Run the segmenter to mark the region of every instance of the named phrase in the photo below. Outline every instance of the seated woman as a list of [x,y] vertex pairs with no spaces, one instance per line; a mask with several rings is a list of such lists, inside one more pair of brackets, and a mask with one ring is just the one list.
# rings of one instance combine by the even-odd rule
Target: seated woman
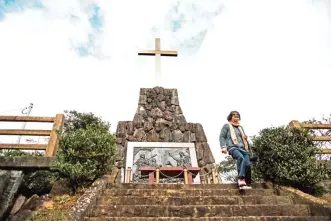
[[[242,127],[239,122],[241,119],[239,112],[235,111],[231,111],[227,118],[228,123],[224,124],[221,130],[220,136],[219,137],[220,145],[222,149],[222,153],[229,153],[237,162],[237,169],[239,178],[238,183],[240,189],[249,189],[252,188],[246,184],[250,184],[250,175],[249,177],[250,171],[250,165],[251,167],[249,148],[246,135]],[[246,176],[246,181],[245,179]]]

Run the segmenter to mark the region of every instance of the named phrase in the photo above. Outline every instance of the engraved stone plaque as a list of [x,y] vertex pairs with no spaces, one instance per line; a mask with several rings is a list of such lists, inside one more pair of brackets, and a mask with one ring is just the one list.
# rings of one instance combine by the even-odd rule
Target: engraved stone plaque
[[[148,183],[148,175],[144,177],[140,174],[139,168],[144,167],[197,167],[197,162],[194,143],[154,142],[129,142],[128,145],[126,161],[126,168],[131,167],[132,171],[132,175],[131,180],[135,183]],[[183,183],[183,175],[178,173],[178,177],[166,177],[160,179],[160,183]],[[198,175],[194,182],[200,182]]]

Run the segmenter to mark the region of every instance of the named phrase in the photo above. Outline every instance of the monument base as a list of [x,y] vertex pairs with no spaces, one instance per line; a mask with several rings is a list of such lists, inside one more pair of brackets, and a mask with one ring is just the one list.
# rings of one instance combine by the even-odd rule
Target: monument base
[[[179,104],[178,93],[176,89],[166,89],[159,87],[153,88],[142,88],[140,91],[138,106],[133,121],[120,121],[117,126],[116,136],[117,140],[117,148],[116,165],[121,171],[120,177],[118,177],[117,182],[124,182],[125,178],[125,172],[129,165],[135,167],[137,159],[140,158],[140,152],[145,152],[145,159],[150,158],[148,163],[153,163],[171,166],[177,166],[177,161],[173,158],[183,157],[179,161],[187,163],[188,161],[194,166],[200,167],[200,176],[204,177],[205,174],[210,174],[214,166],[215,161],[207,141],[202,125],[198,123],[187,123]],[[134,149],[132,145],[136,145],[141,142],[136,148],[138,152],[134,155]],[[138,163],[140,165],[148,162],[142,158]],[[184,160],[190,155],[190,161]],[[147,150],[142,151],[142,148],[150,148]],[[157,153],[157,157],[151,157]],[[132,181],[135,180],[132,173]],[[142,147],[141,145],[148,145]],[[172,158],[169,153],[173,156]]]

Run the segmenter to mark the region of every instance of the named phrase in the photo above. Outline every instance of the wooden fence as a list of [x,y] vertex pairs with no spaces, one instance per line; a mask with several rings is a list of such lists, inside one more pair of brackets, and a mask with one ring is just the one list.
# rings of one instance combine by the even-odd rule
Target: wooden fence
[[[289,123],[289,125],[292,127],[299,128],[316,129],[331,129],[331,124],[304,124],[299,122],[295,120],[294,120]],[[317,136],[312,139],[315,141],[331,141],[331,136]],[[331,154],[331,149],[322,149],[322,154]]]
[[45,117],[23,116],[0,116],[0,122],[34,122],[53,123],[53,127],[52,130],[42,130],[20,129],[0,129],[0,135],[15,135],[38,136],[49,136],[48,144],[18,144],[0,143],[0,149],[8,149],[31,150],[45,150],[45,157],[53,157],[56,153],[58,149],[59,135],[58,131],[62,130],[64,122],[64,114],[58,114],[54,117]]

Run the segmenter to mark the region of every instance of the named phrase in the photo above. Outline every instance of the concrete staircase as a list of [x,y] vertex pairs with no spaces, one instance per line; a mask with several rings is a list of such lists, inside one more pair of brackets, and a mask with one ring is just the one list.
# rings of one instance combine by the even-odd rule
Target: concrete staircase
[[93,209],[91,216],[85,218],[85,221],[150,221],[154,220],[165,221],[267,221],[326,221],[331,219],[326,216],[320,216],[311,212],[309,205],[301,204],[295,204],[291,196],[287,195],[277,195],[272,188],[268,188],[266,184],[255,184],[251,190],[240,190],[233,184],[209,184],[193,185],[171,184],[148,185],[146,184],[113,184],[108,186],[103,195]]

